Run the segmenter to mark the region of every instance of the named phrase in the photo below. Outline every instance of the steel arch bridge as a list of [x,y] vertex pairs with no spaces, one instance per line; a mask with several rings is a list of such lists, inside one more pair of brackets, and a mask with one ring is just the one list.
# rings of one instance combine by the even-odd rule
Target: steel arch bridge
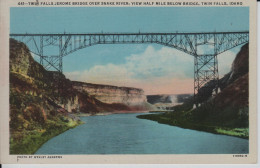
[[[198,94],[200,90],[207,82],[212,81],[214,82],[215,90],[216,94],[218,89],[218,81],[219,77],[218,72],[218,65],[217,56],[222,53],[239,45],[249,42],[249,31],[243,31],[239,32],[216,32],[184,33],[131,33],[90,33],[82,34],[78,33],[68,34],[69,33],[60,34],[10,34],[10,37],[26,44],[31,52],[39,56],[40,58],[40,63],[46,70],[54,69],[62,74],[63,69],[62,62],[63,57],[81,49],[99,44],[143,44],[152,43],[164,45],[184,52],[194,57],[194,94],[196,105],[198,98]],[[57,54],[46,54],[46,48],[49,46],[56,46]],[[205,46],[210,46],[206,49],[211,51],[207,53],[199,53],[199,48]]]

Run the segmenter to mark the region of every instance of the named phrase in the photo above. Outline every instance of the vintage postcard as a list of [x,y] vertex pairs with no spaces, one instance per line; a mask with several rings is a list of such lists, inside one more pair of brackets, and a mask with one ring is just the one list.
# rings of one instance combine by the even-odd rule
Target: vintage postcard
[[1,163],[150,163],[154,164],[173,163],[257,163],[256,62],[256,2],[247,0],[153,0],[149,1],[141,0],[94,0],[16,0],[10,1],[0,1],[1,12]]

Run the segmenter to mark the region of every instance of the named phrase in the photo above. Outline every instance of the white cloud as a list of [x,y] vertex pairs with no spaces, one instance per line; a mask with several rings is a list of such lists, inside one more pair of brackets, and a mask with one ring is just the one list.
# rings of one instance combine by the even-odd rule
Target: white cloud
[[152,46],[148,46],[144,52],[140,54],[134,54],[126,58],[126,62],[125,66],[134,74],[136,78],[144,78],[142,79],[152,78],[155,76],[167,76],[176,78],[183,78],[190,77],[193,73],[186,70],[191,68],[189,68],[193,63],[193,57],[189,56],[189,55],[177,50],[171,48],[165,47],[163,47],[159,50],[155,50]]
[[[80,71],[68,72],[64,74],[72,80],[83,81],[91,83],[109,84],[112,85],[133,87],[142,88],[145,90],[146,94],[187,93],[191,93],[193,90],[193,82],[194,60],[193,56],[188,55],[183,52],[167,47],[163,47],[159,50],[155,50],[152,46],[148,46],[144,52],[137,54],[133,54],[127,57],[126,58],[126,63],[117,65],[111,63],[104,65],[98,65],[84,71]],[[219,66],[219,70],[220,76],[230,71],[231,64],[236,54],[230,51],[228,51],[218,56]]]
[[[134,54],[126,58],[126,63],[124,64],[116,65],[111,63],[104,65],[98,65],[93,67],[85,72],[91,73],[86,78],[96,78],[103,77],[105,78],[112,77],[110,78],[123,77],[126,75],[131,76],[135,78],[143,78],[147,79],[151,78],[155,76],[171,76],[179,78],[183,77],[185,78],[192,75],[192,71],[188,71],[185,69],[194,69],[190,68],[193,64],[193,57],[180,51],[167,47],[163,47],[159,50],[155,50],[152,46],[148,46],[144,52],[139,54]],[[79,76],[73,73],[68,74],[73,75]]]

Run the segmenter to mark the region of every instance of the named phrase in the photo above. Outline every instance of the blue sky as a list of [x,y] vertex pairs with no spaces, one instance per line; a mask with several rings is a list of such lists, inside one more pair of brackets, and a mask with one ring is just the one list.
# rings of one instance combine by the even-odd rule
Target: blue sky
[[[33,7],[29,8],[11,8],[10,33],[64,33],[64,31],[68,33],[117,32],[183,32],[242,31],[249,30],[249,8],[245,7],[185,7],[168,7],[164,8],[158,7],[126,7],[122,8],[108,7],[53,8],[43,7]],[[139,44],[137,45],[132,44],[130,45],[98,45],[80,50],[63,58],[63,70],[66,76],[71,79],[97,83],[111,84],[123,86],[129,86],[145,88],[146,94],[169,93],[177,93],[192,92],[193,86],[193,57],[171,48],[154,44],[144,45]],[[238,47],[219,56],[219,62],[220,76],[228,72],[235,55],[239,51]],[[183,85],[184,89],[172,88],[178,85]],[[161,86],[165,88],[172,87],[162,92]]]

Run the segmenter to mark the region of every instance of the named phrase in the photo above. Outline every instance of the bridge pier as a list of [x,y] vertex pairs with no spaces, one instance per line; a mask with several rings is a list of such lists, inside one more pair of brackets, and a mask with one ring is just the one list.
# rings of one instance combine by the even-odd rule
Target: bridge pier
[[194,59],[194,99],[196,104],[200,103],[207,99],[211,95],[213,89],[216,94],[218,91],[218,80],[219,82],[218,66],[217,55],[203,55],[199,56],[195,56]]

